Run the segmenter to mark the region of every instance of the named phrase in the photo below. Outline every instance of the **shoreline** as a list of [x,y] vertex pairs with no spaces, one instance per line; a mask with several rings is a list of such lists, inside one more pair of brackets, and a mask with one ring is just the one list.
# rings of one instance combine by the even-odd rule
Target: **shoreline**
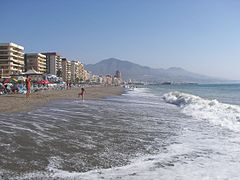
[[[51,101],[63,99],[77,99],[81,100],[81,98],[78,98],[78,93],[80,92],[80,88],[73,88],[70,90],[47,90],[36,92],[30,94],[30,98],[26,99],[26,95],[24,94],[12,94],[4,96],[0,96],[0,113],[5,113],[24,112],[28,112],[33,110],[46,104]],[[124,90],[124,88],[119,86],[94,86],[92,87],[86,87],[86,93],[84,99],[87,100],[94,100],[94,99],[98,100],[107,97],[111,96],[115,96],[123,94]]]

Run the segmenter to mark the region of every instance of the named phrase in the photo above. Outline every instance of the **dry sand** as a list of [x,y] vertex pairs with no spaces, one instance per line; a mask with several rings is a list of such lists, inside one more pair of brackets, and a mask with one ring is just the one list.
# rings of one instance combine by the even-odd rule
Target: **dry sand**
[[[31,93],[30,98],[26,99],[26,96],[21,94],[16,94],[6,95],[0,96],[0,112],[25,112],[30,111],[38,107],[43,105],[52,100],[63,99],[74,99],[78,98],[78,93],[80,92],[80,88],[74,88],[70,90],[46,90],[39,92]],[[108,87],[99,86],[97,87],[88,87],[84,89],[86,89],[85,100],[92,99],[100,99],[108,96],[112,96],[119,95],[123,93],[124,89],[121,87],[108,86]]]

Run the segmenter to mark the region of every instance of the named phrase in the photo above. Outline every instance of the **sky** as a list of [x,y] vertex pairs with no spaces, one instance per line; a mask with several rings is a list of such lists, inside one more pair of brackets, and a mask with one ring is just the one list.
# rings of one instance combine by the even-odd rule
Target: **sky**
[[240,80],[240,1],[236,0],[21,0],[1,0],[0,5],[0,15],[1,19],[0,30],[0,42],[13,42],[25,47],[25,52],[36,52],[55,51],[59,53],[70,60],[79,60],[85,64],[92,64],[111,57],[127,60],[138,64],[155,68],[181,67],[189,71],[206,75],[228,79],[236,80]]

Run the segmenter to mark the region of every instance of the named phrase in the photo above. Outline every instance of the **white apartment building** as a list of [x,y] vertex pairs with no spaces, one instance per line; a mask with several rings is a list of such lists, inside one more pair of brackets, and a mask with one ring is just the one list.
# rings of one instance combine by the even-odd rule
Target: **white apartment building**
[[74,82],[78,76],[78,61],[71,61],[71,81]]
[[71,61],[67,60],[66,58],[62,58],[62,77],[65,82],[70,82],[71,80]]
[[44,74],[45,72],[46,74],[46,55],[39,53],[29,53],[25,54],[25,67],[26,71],[29,70],[33,69],[39,72]]
[[61,73],[62,71],[62,60],[59,54],[55,52],[47,52],[43,53],[40,54],[44,54],[46,57],[46,70],[47,74],[58,75],[59,70]]
[[75,83],[76,79],[81,80],[83,76],[82,77],[83,68],[83,64],[79,61],[72,61],[71,64],[71,79],[73,83],[74,81]]
[[80,80],[84,80],[84,66],[81,62],[79,65],[79,70],[78,68],[79,72],[79,78]]
[[25,67],[24,58],[24,47],[16,44],[14,43],[0,43],[0,73],[1,77],[9,77],[9,76],[14,74],[18,74],[24,71],[24,65]]
[[85,81],[90,80],[91,73],[84,69],[83,70],[83,80]]

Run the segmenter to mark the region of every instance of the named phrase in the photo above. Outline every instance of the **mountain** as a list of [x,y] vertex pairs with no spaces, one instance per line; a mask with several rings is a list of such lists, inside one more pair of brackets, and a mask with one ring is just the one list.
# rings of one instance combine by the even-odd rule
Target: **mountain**
[[161,69],[163,68],[156,69],[145,66],[143,66],[127,61],[120,60],[115,58],[110,58],[101,61],[95,64],[91,64],[85,65],[85,68],[93,73],[93,74],[102,75],[110,74],[111,75],[115,74],[115,73],[118,69],[122,74],[123,79],[128,80],[128,79],[155,82],[171,81],[176,82],[194,82],[198,83],[203,82],[201,83],[212,82],[218,82],[222,81],[222,80],[190,72],[178,67],[173,67],[166,69]]

